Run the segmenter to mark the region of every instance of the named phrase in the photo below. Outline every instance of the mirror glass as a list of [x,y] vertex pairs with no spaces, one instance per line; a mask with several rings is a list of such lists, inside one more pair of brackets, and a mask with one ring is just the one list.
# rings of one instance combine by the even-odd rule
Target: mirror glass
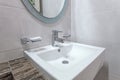
[[34,16],[38,19],[44,22],[51,23],[55,22],[61,18],[65,11],[67,0],[22,0],[24,4],[29,11]]

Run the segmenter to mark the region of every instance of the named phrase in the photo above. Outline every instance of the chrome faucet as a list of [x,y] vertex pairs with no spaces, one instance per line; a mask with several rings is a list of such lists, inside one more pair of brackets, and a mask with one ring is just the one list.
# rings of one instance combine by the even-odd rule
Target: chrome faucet
[[52,33],[52,46],[56,46],[55,45],[56,40],[58,42],[64,43],[64,39],[58,37],[58,33],[63,31],[53,30]]

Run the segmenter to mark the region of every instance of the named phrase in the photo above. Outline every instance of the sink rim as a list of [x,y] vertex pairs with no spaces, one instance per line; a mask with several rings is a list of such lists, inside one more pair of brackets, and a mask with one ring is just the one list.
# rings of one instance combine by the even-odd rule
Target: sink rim
[[[36,52],[36,54],[33,52],[24,51],[28,58],[34,61],[35,63],[36,64],[40,67],[44,69],[44,71],[45,71],[49,74],[54,78],[58,80],[61,78],[67,80],[68,80],[72,79],[85,69],[85,68],[95,60],[105,49],[105,48],[98,47],[89,45],[81,44],[72,42],[67,44],[80,45],[81,46],[93,48],[100,49],[100,51],[96,56],[89,58],[89,61],[88,59],[85,65],[85,61],[83,65],[82,63],[82,67],[80,64],[80,66],[76,66],[80,68],[78,72],[78,69],[76,72],[78,73],[74,74],[76,73],[73,74],[73,73],[74,70],[77,70],[75,69],[74,68],[72,72],[72,69],[70,72],[64,72],[64,74],[62,73],[61,75],[61,72],[54,67],[45,62],[45,61],[36,55],[37,53],[38,55],[38,52]],[[48,46],[43,47],[47,49],[46,51],[39,51],[39,53],[41,52],[42,53],[48,51],[52,49],[52,50],[59,49],[55,47],[56,48],[50,47],[52,45],[48,45]],[[72,74],[69,74],[71,71],[72,73]],[[67,78],[64,76],[69,76]],[[49,67],[50,68],[47,67],[48,65]],[[70,76],[71,75],[73,76]]]

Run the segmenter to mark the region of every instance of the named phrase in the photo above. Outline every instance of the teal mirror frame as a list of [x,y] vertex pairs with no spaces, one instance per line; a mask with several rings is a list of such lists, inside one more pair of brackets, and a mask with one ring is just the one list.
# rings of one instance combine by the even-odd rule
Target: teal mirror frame
[[38,12],[37,13],[37,9],[36,11],[35,8],[30,4],[29,0],[21,0],[24,5],[31,14],[36,18],[41,21],[45,23],[54,23],[58,21],[61,17],[63,17],[66,11],[68,3],[68,0],[65,0],[64,6],[62,10],[59,14],[60,15],[55,16],[57,17],[52,18],[48,18],[43,16]]

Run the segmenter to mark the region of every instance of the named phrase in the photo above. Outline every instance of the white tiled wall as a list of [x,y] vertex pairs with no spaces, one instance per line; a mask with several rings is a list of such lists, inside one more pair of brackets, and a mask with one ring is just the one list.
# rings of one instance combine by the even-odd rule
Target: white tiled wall
[[102,46],[106,48],[106,62],[109,63],[109,80],[120,80],[120,0],[72,0],[72,34],[77,36],[73,36],[73,40],[83,43],[88,44],[99,46]]
[[46,24],[39,21],[30,14],[23,5],[21,1],[22,0],[0,0],[0,62],[4,62],[13,59],[18,58],[23,56],[23,51],[22,46],[20,42],[20,38],[23,37],[30,37],[41,36],[43,38],[42,42],[40,42],[32,45],[39,46],[41,46],[46,45],[51,43],[51,31],[54,29],[62,30],[63,32],[70,33],[70,23],[71,19],[70,15],[70,2],[69,0],[69,5],[67,10],[66,13],[62,19],[57,22],[53,24]]

